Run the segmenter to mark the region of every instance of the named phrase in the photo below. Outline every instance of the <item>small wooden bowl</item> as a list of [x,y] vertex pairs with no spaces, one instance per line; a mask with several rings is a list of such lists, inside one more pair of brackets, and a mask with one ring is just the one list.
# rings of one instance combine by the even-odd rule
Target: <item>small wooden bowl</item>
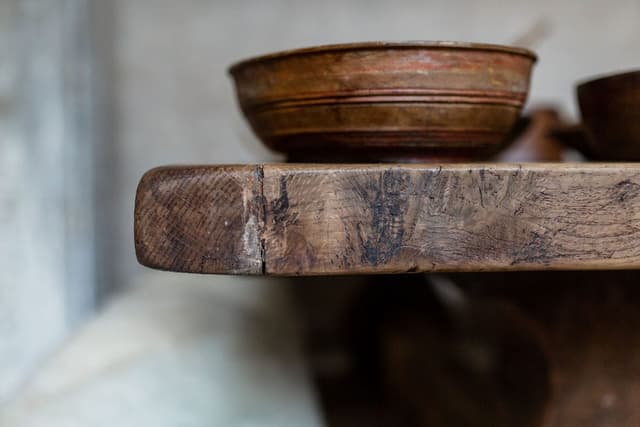
[[586,153],[588,157],[598,160],[619,161],[640,161],[640,70],[595,79],[578,85],[577,94],[584,128],[586,132]]
[[535,54],[525,49],[495,45],[452,42],[406,42],[400,43],[370,42],[314,47],[271,54],[239,62],[230,68],[241,108],[258,137],[273,150],[288,153],[292,159],[319,160],[330,158],[386,160],[400,158],[451,160],[475,159],[489,153],[501,145],[517,120],[528,93],[531,70],[536,60]]

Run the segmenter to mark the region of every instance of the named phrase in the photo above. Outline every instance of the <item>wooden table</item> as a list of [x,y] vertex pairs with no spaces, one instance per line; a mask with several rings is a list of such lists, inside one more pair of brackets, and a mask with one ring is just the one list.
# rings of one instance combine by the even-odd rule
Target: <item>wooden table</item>
[[566,269],[631,269],[640,267],[640,164],[541,164],[519,165],[500,164],[434,165],[327,165],[283,164],[273,165],[166,167],[152,170],[143,177],[137,192],[135,219],[136,250],[140,263],[154,268],[191,273],[291,275],[358,274],[447,271],[476,271]]
[[[398,164],[344,165],[283,164],[164,167],[149,171],[139,183],[135,212],[135,240],[137,257],[143,265],[163,270],[198,273],[302,276],[434,272],[495,272],[543,270],[632,270],[640,267],[640,164],[473,164]],[[553,276],[521,272],[510,277],[518,280],[494,294],[518,308],[524,317],[533,322],[549,366],[549,395],[543,413],[529,425],[570,426],[640,426],[640,327],[640,292],[633,286],[637,276],[631,273],[566,273]],[[484,276],[479,281],[505,284],[504,276]]]

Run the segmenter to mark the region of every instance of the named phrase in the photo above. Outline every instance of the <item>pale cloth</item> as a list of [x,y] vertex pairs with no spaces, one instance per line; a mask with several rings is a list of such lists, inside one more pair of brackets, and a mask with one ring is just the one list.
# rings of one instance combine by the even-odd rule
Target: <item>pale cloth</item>
[[281,283],[262,279],[179,275],[167,273],[148,273],[146,278],[118,297],[61,350],[0,413],[0,425],[4,427],[145,427],[265,426],[282,427],[320,427],[322,423],[314,394],[301,353],[297,324]]

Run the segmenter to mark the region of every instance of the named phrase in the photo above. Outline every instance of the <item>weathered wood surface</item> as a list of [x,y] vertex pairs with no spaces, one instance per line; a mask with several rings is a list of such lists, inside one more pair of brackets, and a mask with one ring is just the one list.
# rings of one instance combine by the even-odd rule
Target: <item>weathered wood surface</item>
[[152,169],[142,178],[137,192],[135,214],[135,236],[136,252],[140,262],[150,267],[171,271],[203,273],[262,274],[264,264],[259,232],[263,229],[263,206],[261,194],[262,168],[258,166],[213,166],[209,167],[172,167]]
[[640,269],[640,164],[561,164],[385,165],[321,165],[283,164],[275,165],[168,167],[151,170],[141,181],[136,200],[136,248],[139,262],[150,267],[183,272],[208,273],[299,275],[452,271],[490,271],[556,269]]

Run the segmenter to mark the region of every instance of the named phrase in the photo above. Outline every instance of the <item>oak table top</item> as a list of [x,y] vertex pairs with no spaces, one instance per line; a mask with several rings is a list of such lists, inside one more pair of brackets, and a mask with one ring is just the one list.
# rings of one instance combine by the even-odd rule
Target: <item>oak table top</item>
[[538,163],[526,164],[476,163],[472,164],[274,164],[159,167],[146,173],[139,183],[135,209],[135,242],[138,261],[148,267],[179,272],[222,274],[283,275],[327,275],[449,271],[571,270],[640,269],[640,163]]

